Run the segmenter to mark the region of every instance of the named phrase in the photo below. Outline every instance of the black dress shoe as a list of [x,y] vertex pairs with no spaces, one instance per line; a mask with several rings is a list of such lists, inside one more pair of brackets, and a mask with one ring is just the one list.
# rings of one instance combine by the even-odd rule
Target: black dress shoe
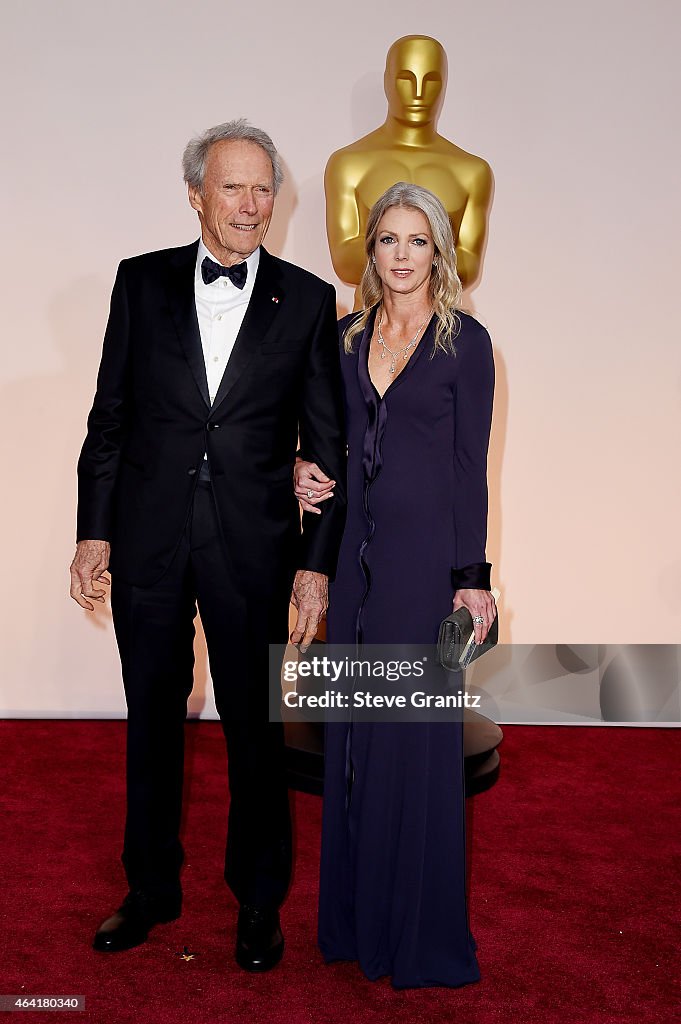
[[236,951],[235,955],[237,963],[245,970],[256,972],[267,971],[278,964],[283,954],[284,946],[284,939],[280,926],[278,910],[262,909],[246,906],[241,906],[238,917]]
[[103,952],[117,952],[132,948],[145,942],[150,929],[157,923],[164,923],[174,920],[180,916],[181,908],[181,896],[166,899],[152,898],[140,892],[130,892],[117,912],[104,921],[96,933],[93,942],[93,949]]

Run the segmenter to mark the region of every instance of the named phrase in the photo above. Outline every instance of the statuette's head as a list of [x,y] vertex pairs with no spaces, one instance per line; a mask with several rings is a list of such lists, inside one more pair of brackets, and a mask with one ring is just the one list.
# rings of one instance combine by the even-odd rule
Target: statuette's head
[[447,57],[442,45],[436,40],[427,36],[406,36],[397,40],[390,48],[387,55],[384,83],[390,116],[407,125],[420,126],[436,120],[442,105],[447,79]]
[[277,152],[269,136],[240,119],[209,130],[189,143],[183,157],[184,176],[187,183],[190,205],[198,212],[204,241],[213,254],[226,266],[242,260],[255,251],[264,238],[272,216],[274,200],[283,176]]

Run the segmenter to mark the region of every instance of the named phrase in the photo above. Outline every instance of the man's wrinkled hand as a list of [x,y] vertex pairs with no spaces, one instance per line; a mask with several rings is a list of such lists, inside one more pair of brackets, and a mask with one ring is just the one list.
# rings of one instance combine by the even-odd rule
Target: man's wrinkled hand
[[106,593],[106,589],[96,589],[95,582],[109,586],[110,581],[108,577],[104,575],[108,567],[110,555],[110,542],[99,540],[83,540],[78,542],[75,555],[70,568],[71,585],[70,590],[70,595],[79,606],[89,611],[94,611],[94,605],[90,602],[104,603]]
[[298,612],[297,623],[290,637],[291,643],[297,646],[301,653],[305,653],[315,636],[320,622],[328,606],[328,576],[308,570],[298,570],[295,577],[291,599]]

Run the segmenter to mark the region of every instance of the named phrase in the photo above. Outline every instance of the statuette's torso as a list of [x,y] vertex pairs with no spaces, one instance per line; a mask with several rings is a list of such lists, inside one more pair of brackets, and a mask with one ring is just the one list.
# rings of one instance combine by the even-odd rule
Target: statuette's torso
[[368,212],[377,199],[393,184],[403,181],[427,187],[438,196],[448,212],[456,241],[458,269],[464,286],[473,284],[479,275],[492,190],[492,172],[486,161],[467,152],[435,132],[436,119],[443,99],[447,75],[446,55],[438,42],[428,37],[416,36],[398,40],[389,50],[385,76],[388,116],[384,125],[331,156],[326,168],[327,230],[334,268],[340,279],[358,285],[367,259],[363,242]]

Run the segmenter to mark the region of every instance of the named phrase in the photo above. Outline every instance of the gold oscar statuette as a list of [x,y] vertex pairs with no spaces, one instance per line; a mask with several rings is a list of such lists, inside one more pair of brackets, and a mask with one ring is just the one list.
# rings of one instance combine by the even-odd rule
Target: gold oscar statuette
[[[364,240],[368,212],[376,200],[392,185],[400,181],[422,185],[438,195],[449,214],[456,242],[458,272],[464,287],[471,287],[480,275],[493,187],[492,170],[486,161],[463,150],[437,133],[436,126],[444,98],[447,80],[447,56],[441,44],[431,37],[418,35],[399,38],[388,50],[384,81],[389,110],[384,124],[364,137],[332,154],[325,170],[326,216],[327,232],[334,269],[340,280],[358,286],[366,263]],[[356,291],[356,309],[361,304]]]

